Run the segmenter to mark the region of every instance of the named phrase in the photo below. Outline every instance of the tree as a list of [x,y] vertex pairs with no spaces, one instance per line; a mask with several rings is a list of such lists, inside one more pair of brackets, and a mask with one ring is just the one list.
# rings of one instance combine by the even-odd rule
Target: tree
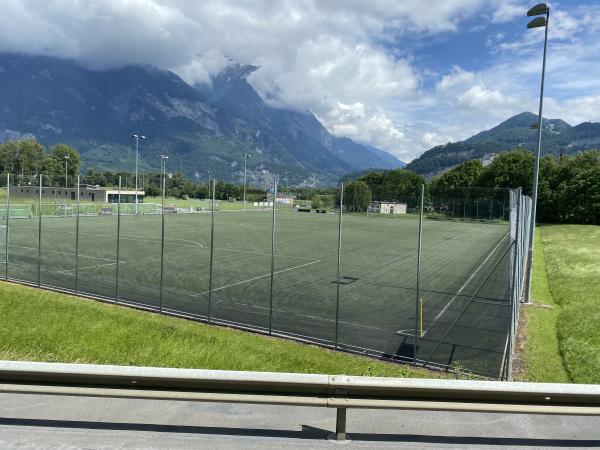
[[65,168],[67,168],[68,179],[72,182],[68,184],[73,186],[73,182],[79,173],[80,161],[80,157],[78,151],[74,148],[64,144],[55,144],[49,151],[44,159],[43,170],[44,174],[51,177],[48,184],[59,185],[63,185],[65,177]]
[[502,153],[494,158],[492,162],[482,171],[479,181],[480,186],[498,188],[513,188],[522,187],[524,195],[531,195],[533,174],[534,170],[534,157],[532,153],[524,150],[515,151]]
[[366,183],[370,189],[374,200],[383,201],[400,201],[408,204],[409,207],[414,207],[419,201],[421,185],[426,184],[423,177],[410,170],[402,169],[395,169],[389,171],[371,172],[359,177],[358,181],[362,181]]
[[371,202],[372,194],[368,184],[362,181],[349,182],[345,187],[344,202],[349,211],[366,211]]

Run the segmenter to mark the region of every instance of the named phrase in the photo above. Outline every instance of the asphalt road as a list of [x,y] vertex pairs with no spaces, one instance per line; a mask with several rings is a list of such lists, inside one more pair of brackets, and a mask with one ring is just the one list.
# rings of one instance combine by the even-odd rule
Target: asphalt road
[[85,398],[53,396],[0,394],[0,449],[84,448],[89,449],[125,448],[131,449],[262,448],[334,448],[342,444],[345,448],[499,448],[503,447],[520,448],[595,448],[600,447],[600,421],[598,417],[422,412],[383,410],[348,410],[348,431],[352,440],[348,445],[327,441],[328,434],[335,429],[335,410],[320,408],[138,400]]

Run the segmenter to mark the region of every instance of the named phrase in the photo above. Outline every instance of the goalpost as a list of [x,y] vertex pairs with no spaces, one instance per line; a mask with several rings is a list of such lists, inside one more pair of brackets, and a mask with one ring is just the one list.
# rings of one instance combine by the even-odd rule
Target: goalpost
[[17,218],[29,218],[33,216],[32,204],[10,204],[10,206],[2,205],[0,207],[0,219],[6,219],[8,215],[8,219]]

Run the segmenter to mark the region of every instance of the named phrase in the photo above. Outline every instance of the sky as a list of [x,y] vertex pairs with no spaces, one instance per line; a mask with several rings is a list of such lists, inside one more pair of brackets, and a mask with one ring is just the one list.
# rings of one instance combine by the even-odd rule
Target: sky
[[[0,50],[70,58],[91,69],[114,68],[129,64],[150,64],[176,73],[188,83],[210,83],[211,77],[234,62],[260,66],[248,79],[263,98],[274,106],[313,112],[331,133],[384,149],[407,162],[433,146],[463,139],[523,111],[538,111],[544,28],[527,30],[526,10],[536,2],[516,0],[94,0],[0,0]],[[574,125],[586,121],[600,121],[600,0],[562,0],[551,2],[544,117],[560,118]]]

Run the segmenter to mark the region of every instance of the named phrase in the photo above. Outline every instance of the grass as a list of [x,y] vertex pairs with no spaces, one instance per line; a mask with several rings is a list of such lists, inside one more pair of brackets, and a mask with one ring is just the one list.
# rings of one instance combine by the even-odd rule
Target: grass
[[[600,383],[600,257],[600,227],[587,225],[551,225],[538,228],[534,270],[533,306],[524,306],[528,339],[525,345],[525,368],[523,378],[528,381],[551,382]],[[540,304],[547,304],[551,308],[540,308]]]
[[571,380],[577,383],[600,383],[600,227],[588,225],[558,225],[543,228],[542,239],[544,246],[550,289],[556,303],[560,309],[557,324],[557,332],[560,352],[563,357],[564,366]]
[[543,228],[538,228],[536,232],[534,254],[532,305],[523,305],[522,312],[525,320],[521,320],[521,324],[525,329],[519,331],[526,336],[524,352],[525,351],[524,371],[521,377],[524,381],[537,382],[570,382],[569,378],[565,370],[560,352],[557,330],[557,322],[559,314],[558,306],[555,302],[550,289],[544,252],[544,242],[542,238]]
[[[187,200],[173,197],[165,197],[165,205],[173,205],[182,208],[187,208],[191,207],[196,208],[202,208],[205,210],[211,210],[211,201],[208,199],[202,199],[188,198]],[[235,202],[230,202],[226,200],[217,200],[216,203],[215,209],[221,211],[239,211],[244,209],[242,200],[239,199]],[[161,197],[156,197],[146,196],[143,202],[161,204],[162,200]],[[254,206],[254,201],[248,200],[246,205],[246,209],[271,209],[266,206]],[[291,208],[291,206],[284,206],[278,204],[277,208]]]
[[438,377],[443,374],[331,351],[311,346],[220,327],[210,326],[179,319],[81,299],[57,293],[5,283],[0,283],[0,314],[3,324],[0,328],[0,359],[51,362],[62,362],[236,370],[339,374],[398,377]]
[[[393,220],[353,215],[344,217],[338,315],[336,284],[338,217],[332,214],[310,214],[281,211],[277,213],[275,272],[273,279],[272,317],[270,313],[271,271],[271,214],[267,212],[221,212],[215,216],[215,238],[212,280],[212,317],[265,330],[272,321],[273,330],[321,342],[334,343],[336,330],[335,321],[339,316],[339,344],[376,353],[412,358],[413,346],[411,337],[415,324],[416,246],[418,235],[417,221],[403,216]],[[435,363],[454,366],[495,376],[500,368],[506,338],[508,319],[506,272],[509,268],[506,258],[492,278],[486,277],[505,248],[500,246],[508,224],[467,223],[458,221],[424,220],[421,280],[424,328],[427,338],[419,341],[418,357]],[[160,296],[161,216],[123,216],[120,221],[119,272],[119,298],[158,308],[161,299],[164,308],[207,317],[209,310],[210,213],[165,215],[164,288]],[[75,290],[75,217],[42,217],[42,249],[38,254],[38,219],[11,219],[8,264],[9,277],[36,283],[39,275],[43,284]],[[115,295],[116,278],[117,218],[113,216],[81,216],[79,225],[77,290],[85,293],[111,298]],[[486,301],[470,301],[475,294]]]

